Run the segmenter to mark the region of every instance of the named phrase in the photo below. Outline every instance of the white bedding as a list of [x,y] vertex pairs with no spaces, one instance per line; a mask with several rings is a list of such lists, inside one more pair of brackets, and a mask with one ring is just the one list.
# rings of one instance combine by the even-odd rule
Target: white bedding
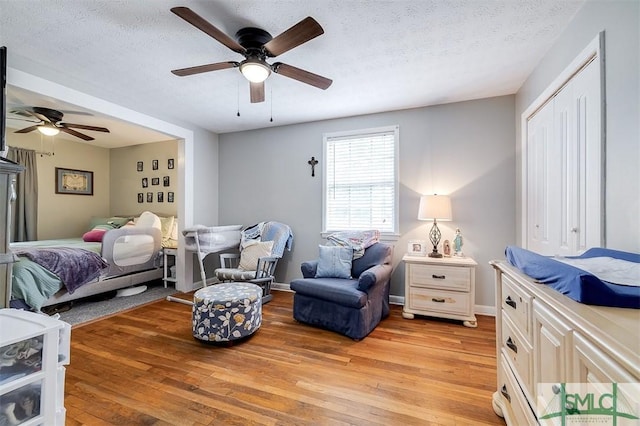
[[555,257],[554,259],[561,262],[586,271],[597,277],[601,280],[616,284],[636,287],[640,286],[640,263],[637,263],[609,257],[597,257],[576,259],[560,257]]

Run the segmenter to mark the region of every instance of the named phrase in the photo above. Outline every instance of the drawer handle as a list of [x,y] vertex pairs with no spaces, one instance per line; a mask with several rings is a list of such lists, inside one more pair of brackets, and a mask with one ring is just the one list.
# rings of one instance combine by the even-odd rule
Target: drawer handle
[[434,298],[436,297],[432,298],[432,301],[438,303],[445,303],[445,298]]
[[516,353],[518,352],[518,350],[517,346],[509,336],[506,342],[506,346]]
[[516,309],[517,304],[516,303],[510,296],[507,296],[506,300],[505,298],[505,303],[515,309]]
[[444,275],[438,275],[432,274],[432,278],[435,279],[444,279],[447,277]]
[[510,403],[511,401],[511,399],[506,387],[506,385],[503,385],[500,392]]

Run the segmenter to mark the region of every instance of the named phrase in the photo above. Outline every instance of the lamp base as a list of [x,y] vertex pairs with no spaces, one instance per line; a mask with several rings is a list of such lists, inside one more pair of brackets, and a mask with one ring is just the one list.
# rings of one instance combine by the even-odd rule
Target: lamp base
[[437,258],[442,258],[443,256],[442,254],[434,251],[428,254],[428,257]]

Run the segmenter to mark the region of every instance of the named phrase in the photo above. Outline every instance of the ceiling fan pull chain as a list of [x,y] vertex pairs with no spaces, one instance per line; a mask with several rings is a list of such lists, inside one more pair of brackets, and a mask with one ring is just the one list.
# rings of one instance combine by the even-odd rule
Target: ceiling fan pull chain
[[240,91],[239,82],[237,82],[237,117],[240,117],[239,101],[240,97]]
[[273,122],[273,89],[272,85],[270,89],[271,113],[270,122]]

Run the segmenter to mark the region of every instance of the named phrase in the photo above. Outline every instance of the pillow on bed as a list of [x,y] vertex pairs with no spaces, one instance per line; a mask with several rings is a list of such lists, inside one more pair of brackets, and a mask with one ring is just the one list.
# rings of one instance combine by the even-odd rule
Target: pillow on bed
[[240,253],[240,258],[239,269],[248,270],[255,270],[259,258],[271,256],[273,245],[273,241],[266,241],[262,242],[258,242],[248,243]]
[[162,227],[161,222],[159,217],[153,213],[148,211],[142,213],[135,223],[135,227],[151,227],[156,228],[162,231]]
[[162,240],[162,247],[166,247],[169,242],[174,222],[174,216],[170,216],[168,217],[160,217],[161,226]]
[[102,242],[104,234],[111,229],[115,229],[113,226],[106,224],[104,225],[98,225],[94,227],[91,231],[86,232],[83,236],[83,241],[88,242]]
[[93,230],[96,226],[101,225],[105,225],[109,224],[116,228],[120,227],[124,225],[131,220],[131,217],[126,217],[114,216],[112,217],[92,217],[90,220],[88,229]]

